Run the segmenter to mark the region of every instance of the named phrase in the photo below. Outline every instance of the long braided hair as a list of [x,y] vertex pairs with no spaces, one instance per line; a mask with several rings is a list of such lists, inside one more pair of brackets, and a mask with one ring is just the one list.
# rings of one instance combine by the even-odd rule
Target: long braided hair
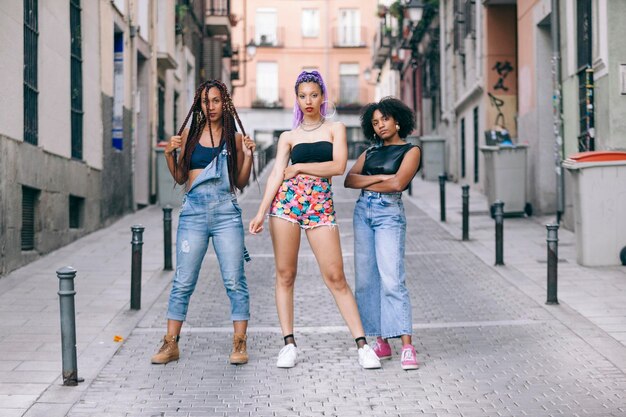
[[[214,87],[219,90],[222,98],[222,135],[217,143],[218,147],[224,139],[226,145],[229,180],[231,192],[235,192],[235,182],[238,175],[237,164],[236,139],[236,121],[243,135],[246,136],[245,130],[233,104],[231,96],[225,84],[218,80],[210,80],[202,83],[195,92],[193,103],[177,134],[181,136],[189,120],[193,116],[182,156],[179,161],[175,153],[175,172],[180,168],[184,182],[188,181],[191,162],[191,156],[202,135],[203,130],[208,122],[212,146],[216,146],[212,131],[210,118],[201,110],[203,100],[208,110],[208,91]],[[256,181],[256,172],[253,165],[253,177]]]

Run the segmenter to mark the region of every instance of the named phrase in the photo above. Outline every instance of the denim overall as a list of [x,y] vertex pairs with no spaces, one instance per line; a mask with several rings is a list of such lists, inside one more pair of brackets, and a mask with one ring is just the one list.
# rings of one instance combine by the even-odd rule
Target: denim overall
[[405,268],[404,263],[406,228],[406,221],[401,193],[382,193],[363,190],[356,204],[353,219],[355,247],[355,296],[366,336],[380,336],[390,338],[412,334],[412,317],[411,304],[405,282]]
[[168,305],[167,319],[184,321],[186,317],[190,298],[196,286],[200,268],[211,238],[217,257],[224,285],[231,304],[231,321],[249,320],[249,295],[244,269],[244,233],[240,207],[237,202],[236,196],[230,189],[226,146],[194,181],[184,198],[180,213],[176,242],[177,263]]

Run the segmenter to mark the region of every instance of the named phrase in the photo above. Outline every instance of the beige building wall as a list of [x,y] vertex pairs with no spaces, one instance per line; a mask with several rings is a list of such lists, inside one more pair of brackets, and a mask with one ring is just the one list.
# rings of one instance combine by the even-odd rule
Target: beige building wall
[[0,5],[0,58],[0,74],[3,74],[0,78],[0,110],[0,134],[18,140],[23,140],[23,83],[16,80],[22,80],[23,74],[23,61],[22,54],[17,51],[23,51],[23,33],[24,29],[23,20],[24,11],[21,2],[11,1],[2,1]]

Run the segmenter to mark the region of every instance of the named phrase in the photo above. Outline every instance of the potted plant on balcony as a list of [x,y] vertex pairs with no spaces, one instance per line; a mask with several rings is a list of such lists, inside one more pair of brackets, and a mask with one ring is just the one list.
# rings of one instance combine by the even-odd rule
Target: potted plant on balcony
[[386,15],[388,11],[387,7],[385,5],[381,4],[379,4],[377,10],[377,16],[381,18],[384,18]]

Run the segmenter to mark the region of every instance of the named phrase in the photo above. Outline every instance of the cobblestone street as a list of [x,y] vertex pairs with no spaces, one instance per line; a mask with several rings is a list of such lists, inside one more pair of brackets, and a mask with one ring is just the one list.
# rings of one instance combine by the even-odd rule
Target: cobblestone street
[[[626,416],[626,374],[534,300],[515,288],[409,200],[404,200],[408,226],[406,256],[407,279],[413,303],[414,340],[421,366],[418,371],[404,372],[399,365],[399,341],[392,341],[395,356],[379,370],[362,370],[358,364],[355,346],[319,273],[316,263],[303,234],[295,298],[296,335],[301,354],[295,369],[276,369],[275,361],[282,342],[273,296],[274,269],[269,232],[256,236],[246,235],[246,243],[253,259],[245,266],[252,300],[249,339],[250,363],[236,367],[227,363],[232,331],[227,302],[212,249],[206,258],[181,339],[181,359],[165,366],[150,365],[150,359],[163,336],[169,287],[158,298],[123,345],[67,415],[71,417],[140,416],[463,416]],[[347,277],[354,289],[353,247],[351,218],[356,192],[344,189],[337,177],[334,190]],[[261,198],[255,185],[240,200],[246,226]]]

